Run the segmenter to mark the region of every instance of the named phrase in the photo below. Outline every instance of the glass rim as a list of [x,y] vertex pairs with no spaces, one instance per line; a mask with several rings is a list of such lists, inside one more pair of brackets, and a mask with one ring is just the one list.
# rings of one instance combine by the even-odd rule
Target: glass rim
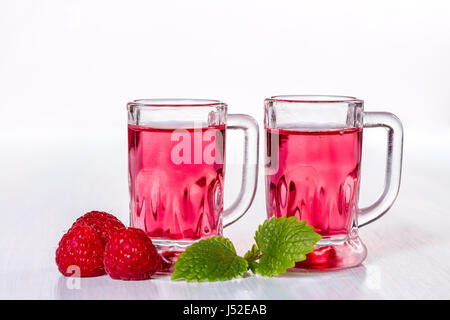
[[137,99],[132,101],[127,104],[127,106],[131,106],[131,105],[135,106],[148,107],[182,107],[218,107],[222,106],[226,107],[227,104],[218,100],[210,99],[174,98],[151,98],[149,99]]
[[265,99],[266,102],[276,102],[299,103],[348,103],[352,102],[352,103],[356,102],[363,103],[363,100],[352,96],[332,95],[277,95]]

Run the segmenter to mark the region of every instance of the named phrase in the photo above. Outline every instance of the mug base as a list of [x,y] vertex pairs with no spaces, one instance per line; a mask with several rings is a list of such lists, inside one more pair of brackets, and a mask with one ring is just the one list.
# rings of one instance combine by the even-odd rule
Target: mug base
[[152,241],[153,244],[160,253],[167,252],[183,252],[187,247],[202,239],[194,240],[176,240],[168,239],[154,238],[150,237]]
[[155,246],[159,253],[162,259],[161,268],[157,273],[157,275],[170,275],[173,271],[173,266],[177,259],[180,254],[185,251],[185,249],[194,243],[200,240],[173,240],[159,239],[151,238],[152,242]]
[[367,250],[365,246],[358,236],[355,237],[349,238],[343,240],[335,241],[328,239],[323,239],[318,242],[314,251],[307,255],[306,260],[298,262],[296,262],[295,267],[288,269],[288,272],[311,271],[315,270],[319,271],[336,270],[354,267],[360,265],[365,259],[367,255]]

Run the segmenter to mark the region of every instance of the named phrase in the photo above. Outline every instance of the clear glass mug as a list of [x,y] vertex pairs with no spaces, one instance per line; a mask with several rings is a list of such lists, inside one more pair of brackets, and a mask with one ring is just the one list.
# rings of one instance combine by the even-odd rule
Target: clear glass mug
[[[364,226],[377,219],[389,210],[396,198],[400,187],[403,141],[403,131],[401,122],[395,115],[385,112],[364,112],[362,100],[353,97],[339,96],[323,96],[287,95],[268,98],[265,103],[266,159],[265,168],[267,217],[295,216],[299,219],[306,220],[323,238],[316,244],[316,250],[308,255],[306,260],[297,263],[294,269],[311,269],[326,270],[346,268],[358,265],[364,260],[367,254],[366,248],[358,236],[358,226]],[[387,160],[385,176],[385,187],[381,196],[370,207],[358,208],[358,202],[363,128],[382,127],[388,129]]]
[[[169,261],[173,261],[179,253],[195,241],[203,238],[222,234],[222,228],[231,224],[245,214],[252,202],[256,191],[258,169],[258,146],[259,134],[257,122],[249,116],[238,114],[227,114],[227,104],[216,100],[192,99],[142,99],[127,103],[128,117],[128,148],[130,204],[130,220],[131,226],[144,230],[159,250]],[[228,209],[224,209],[223,200],[225,169],[225,138],[228,130],[242,130],[245,136],[244,155],[241,188],[237,198]]]

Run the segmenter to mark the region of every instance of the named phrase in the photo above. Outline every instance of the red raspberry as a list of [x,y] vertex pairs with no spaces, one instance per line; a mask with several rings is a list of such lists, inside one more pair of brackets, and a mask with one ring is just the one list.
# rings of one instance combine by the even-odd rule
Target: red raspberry
[[59,243],[56,253],[56,263],[60,272],[66,276],[71,276],[90,277],[99,276],[105,274],[103,264],[104,248],[97,233],[90,226],[75,225],[63,236]]
[[79,218],[75,221],[74,225],[82,225],[89,226],[98,233],[102,242],[103,246],[105,246],[109,239],[111,234],[112,233],[125,227],[123,223],[114,216],[108,213],[99,211],[92,211],[85,214]]
[[115,232],[111,237],[105,249],[104,263],[106,271],[113,279],[132,280],[140,280],[149,279],[160,267],[161,263],[161,259],[155,247],[152,243],[150,239],[142,230],[130,227]]

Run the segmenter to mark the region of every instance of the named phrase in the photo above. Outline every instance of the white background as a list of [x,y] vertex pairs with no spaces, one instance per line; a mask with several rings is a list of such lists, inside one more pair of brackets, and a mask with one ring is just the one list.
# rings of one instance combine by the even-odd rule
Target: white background
[[[0,235],[0,298],[282,298],[287,299],[306,298],[450,298],[450,215],[448,211],[450,182],[450,1],[98,1],[1,0],[0,5],[0,212],[3,223]],[[391,212],[371,226],[360,231],[370,253],[364,265],[354,269],[331,273],[285,276],[278,279],[248,278],[220,284],[172,284],[166,278],[134,283],[112,281],[107,277],[83,280],[82,290],[68,290],[53,261],[58,240],[74,219],[90,209],[110,210],[127,223],[128,207],[125,104],[132,99],[178,97],[219,99],[228,103],[230,113],[245,113],[254,116],[262,126],[264,97],[277,94],[332,94],[353,95],[365,100],[366,111],[392,111],[402,120],[405,131],[403,182],[399,197]],[[385,135],[376,129],[365,132],[360,205],[367,205],[375,199],[383,187]],[[225,231],[241,252],[250,246],[254,229],[265,217],[263,180],[261,176],[254,205],[247,216]],[[234,196],[237,167],[231,164],[227,173],[226,202]],[[239,145],[226,149],[231,157],[240,155]]]

